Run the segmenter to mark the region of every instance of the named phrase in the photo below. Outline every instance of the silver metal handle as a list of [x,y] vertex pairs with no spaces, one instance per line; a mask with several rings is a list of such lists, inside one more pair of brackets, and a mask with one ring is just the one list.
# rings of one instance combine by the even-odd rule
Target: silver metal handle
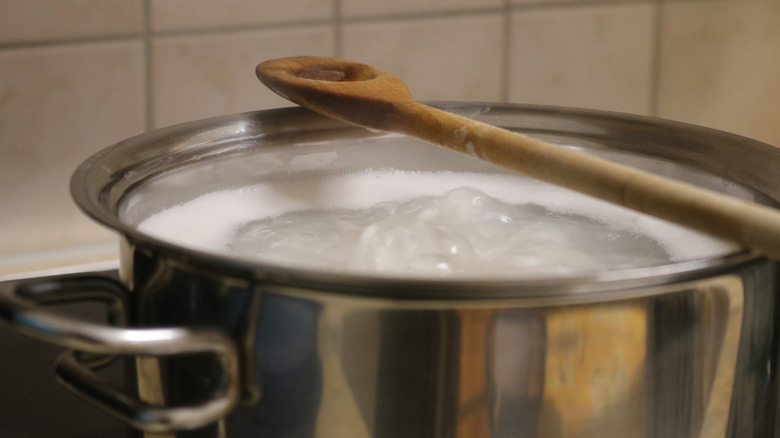
[[[22,282],[11,282],[0,284],[0,320],[16,330],[29,336],[71,349],[57,359],[56,370],[59,380],[67,387],[121,420],[139,429],[150,432],[166,432],[200,427],[221,418],[234,407],[239,398],[239,368],[237,347],[230,337],[216,329],[164,328],[132,329],[75,320],[40,308],[46,304],[86,301],[101,301],[107,304],[110,324],[124,324],[123,310],[126,302],[126,292],[121,284],[107,277],[93,276],[62,276]],[[221,369],[221,376],[209,399],[185,406],[159,406],[144,402],[126,394],[113,386],[94,371],[107,363],[109,357],[117,355],[132,355],[156,357],[191,354],[212,354]]]

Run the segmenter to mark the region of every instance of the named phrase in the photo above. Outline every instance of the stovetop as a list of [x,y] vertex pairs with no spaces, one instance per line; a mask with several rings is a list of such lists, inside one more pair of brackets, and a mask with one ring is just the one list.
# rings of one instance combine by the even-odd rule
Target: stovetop
[[[54,360],[64,349],[15,333],[4,325],[0,325],[0,394],[0,435],[4,438],[121,438],[128,437],[128,429],[122,423],[81,399],[58,383],[54,373]],[[33,272],[1,275],[0,282],[57,274],[83,272],[100,273],[104,275],[115,275],[116,261],[109,261]],[[68,314],[90,320],[100,320],[106,311],[96,304],[68,305]],[[121,367],[109,367],[107,374],[121,374]],[[112,381],[122,376],[112,376]]]

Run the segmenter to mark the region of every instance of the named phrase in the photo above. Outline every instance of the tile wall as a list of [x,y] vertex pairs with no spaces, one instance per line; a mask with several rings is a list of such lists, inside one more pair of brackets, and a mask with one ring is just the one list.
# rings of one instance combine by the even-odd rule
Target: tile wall
[[258,84],[253,67],[263,59],[302,54],[344,57],[376,65],[405,79],[417,99],[506,101],[586,107],[660,116],[720,128],[780,146],[780,0],[285,0],[0,0],[0,275],[34,261],[113,256],[113,236],[82,215],[69,199],[68,178],[75,167],[92,153],[119,140],[158,127],[208,116],[289,105]]

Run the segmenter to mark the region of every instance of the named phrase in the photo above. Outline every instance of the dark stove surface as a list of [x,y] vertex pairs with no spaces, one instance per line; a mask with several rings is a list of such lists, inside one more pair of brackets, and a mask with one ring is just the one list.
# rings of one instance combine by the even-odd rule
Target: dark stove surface
[[[78,397],[57,382],[54,373],[54,360],[64,349],[18,334],[0,323],[0,438],[123,438],[128,436],[128,430],[122,423]],[[92,304],[67,305],[67,314],[79,318],[97,321],[104,319],[105,310],[100,306]],[[106,369],[105,374],[111,381],[121,379],[122,365],[112,365]],[[100,271],[105,275],[112,275],[111,271]]]
[[4,438],[99,438],[127,437],[126,428],[119,422],[77,396],[56,382],[54,374],[54,360],[63,350],[13,332],[2,326],[0,332],[0,382],[0,435]]

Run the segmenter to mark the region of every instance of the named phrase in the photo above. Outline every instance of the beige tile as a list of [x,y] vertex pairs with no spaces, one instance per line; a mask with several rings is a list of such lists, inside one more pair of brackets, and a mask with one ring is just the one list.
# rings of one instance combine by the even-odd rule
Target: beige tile
[[153,30],[170,30],[193,29],[224,27],[332,18],[334,9],[333,0],[287,0],[283,2],[276,0],[150,0],[150,6]]
[[652,4],[625,4],[585,6],[561,9],[547,9],[520,11],[513,15],[512,22],[509,68],[509,101],[521,103],[532,103],[592,108],[644,114],[650,111],[651,97],[654,8]]
[[255,77],[255,67],[261,61],[272,58],[301,55],[334,56],[332,29],[328,27],[319,27],[210,35],[159,38],[153,44],[153,82],[154,98],[153,102],[154,124],[158,127],[217,115],[292,105],[291,103],[277,96],[263,86]]
[[69,194],[69,178],[76,167],[91,154],[124,138],[140,133],[143,129],[143,76],[142,45],[139,41],[75,46],[64,46],[0,51],[0,181],[0,255],[25,252],[104,241],[114,237],[77,210]]
[[417,100],[476,100],[495,101],[500,99],[500,79],[502,18],[497,14],[493,15],[356,24],[348,25],[343,28],[342,52],[344,57],[373,65],[396,75],[406,82]]
[[662,117],[680,120],[733,132],[780,146],[780,3],[776,0],[743,0],[739,1],[679,2],[668,3],[663,10],[663,36],[662,40],[658,114]]
[[100,36],[133,35],[138,34],[143,30],[143,12],[141,0],[0,0],[0,42],[37,41],[67,38],[80,38]]
[[503,4],[503,0],[395,0],[391,1],[383,0],[341,0],[342,14],[346,17],[378,16],[427,12],[434,12],[451,11],[480,8],[497,7]]
[[[594,0],[510,0],[510,4],[516,5],[539,4],[545,5],[550,4],[564,4],[571,3],[576,4]],[[625,2],[634,1],[636,0],[609,0],[615,2]]]

